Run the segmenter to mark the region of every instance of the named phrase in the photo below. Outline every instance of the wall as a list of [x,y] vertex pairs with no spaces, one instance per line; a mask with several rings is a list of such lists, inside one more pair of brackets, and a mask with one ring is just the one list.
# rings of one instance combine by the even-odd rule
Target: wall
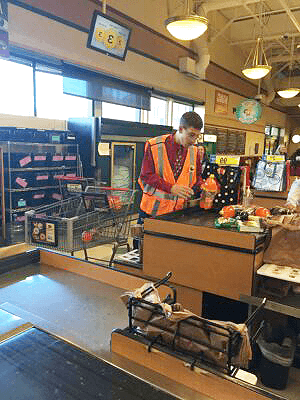
[[[86,49],[87,34],[74,28],[24,9],[9,3],[10,37],[11,43],[20,47],[38,52],[79,65],[85,66],[94,70],[102,72],[173,94],[180,95],[198,101],[206,101],[206,123],[221,125],[245,130],[245,126],[236,120],[232,110],[244,97],[229,92],[229,107],[227,116],[221,116],[214,113],[214,99],[215,87],[211,84],[188,77],[179,72],[175,69],[131,51],[128,51],[125,63],[87,48]],[[271,123],[284,127],[286,122],[285,114],[265,106],[262,117],[258,123],[247,127],[247,131],[264,133],[264,124]],[[122,0],[109,2],[111,6],[119,7],[121,11],[130,13],[133,17],[138,18],[145,23],[153,22],[153,27],[158,28],[157,22],[155,25],[151,16],[147,21],[147,15],[152,13],[147,8],[139,15],[142,5],[150,2],[145,0],[140,3],[134,2],[127,2],[127,10]],[[158,14],[155,5],[158,0],[152,0],[153,14]],[[31,3],[39,3],[43,0],[30,0]],[[159,29],[165,33],[164,28]],[[156,20],[161,22],[161,17]]]
[[5,114],[0,114],[0,126],[11,126],[21,128],[43,129],[56,130],[66,130],[66,121],[49,119],[26,116],[20,116]]

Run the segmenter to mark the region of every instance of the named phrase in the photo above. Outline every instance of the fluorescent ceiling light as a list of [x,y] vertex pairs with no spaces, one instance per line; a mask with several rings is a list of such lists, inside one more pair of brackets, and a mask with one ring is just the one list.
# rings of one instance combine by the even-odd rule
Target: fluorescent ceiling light
[[166,27],[170,34],[176,38],[182,40],[192,40],[197,38],[203,34],[207,30],[208,26],[208,21],[205,17],[194,15],[187,16],[177,16],[169,18],[165,21]]

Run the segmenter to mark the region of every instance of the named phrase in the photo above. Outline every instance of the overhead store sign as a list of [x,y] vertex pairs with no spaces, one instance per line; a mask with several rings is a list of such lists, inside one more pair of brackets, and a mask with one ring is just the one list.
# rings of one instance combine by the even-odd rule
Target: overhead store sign
[[126,56],[131,29],[102,13],[98,11],[94,11],[90,29],[87,43],[87,47],[122,60],[124,60]]
[[259,102],[253,99],[248,99],[243,101],[237,106],[236,111],[236,116],[239,121],[244,124],[253,124],[259,120],[261,116],[262,110],[262,108]]
[[7,0],[0,0],[0,57],[4,57],[7,58],[9,57],[8,42],[8,11]]

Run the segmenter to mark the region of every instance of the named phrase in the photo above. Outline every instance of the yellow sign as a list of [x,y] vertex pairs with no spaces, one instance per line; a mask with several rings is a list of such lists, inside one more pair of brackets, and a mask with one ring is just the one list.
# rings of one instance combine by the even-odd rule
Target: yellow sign
[[221,166],[238,166],[240,162],[240,156],[221,155],[216,155],[215,163]]
[[266,161],[269,162],[285,162],[285,156],[283,155],[267,155],[266,157]]

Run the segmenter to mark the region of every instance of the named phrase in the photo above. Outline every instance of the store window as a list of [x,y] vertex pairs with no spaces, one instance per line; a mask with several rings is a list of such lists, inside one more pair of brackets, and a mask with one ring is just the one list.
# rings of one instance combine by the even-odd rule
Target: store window
[[149,124],[167,125],[167,118],[168,102],[167,100],[155,97],[151,97],[151,109],[149,112]]
[[59,75],[37,71],[36,74],[36,98],[37,116],[43,118],[49,118],[66,120],[71,117],[87,117],[92,116],[92,100],[84,98],[68,95],[63,93],[63,77]]
[[9,114],[25,116],[34,116],[34,102],[33,79],[33,70],[32,66],[10,61],[0,59],[1,83],[0,112],[2,114]]
[[205,114],[205,106],[203,105],[195,105],[194,107],[194,111],[199,114],[202,119],[203,123],[203,127],[201,131],[202,132],[204,132],[204,128]]
[[180,121],[181,116],[186,112],[193,111],[193,109],[192,105],[182,104],[184,103],[179,103],[174,101],[173,103],[172,110],[172,125],[174,129],[178,129]]
[[141,114],[140,109],[138,109],[130,107],[118,105],[110,103],[102,102],[102,117],[106,118],[115,119],[134,122],[140,122],[140,116]]

